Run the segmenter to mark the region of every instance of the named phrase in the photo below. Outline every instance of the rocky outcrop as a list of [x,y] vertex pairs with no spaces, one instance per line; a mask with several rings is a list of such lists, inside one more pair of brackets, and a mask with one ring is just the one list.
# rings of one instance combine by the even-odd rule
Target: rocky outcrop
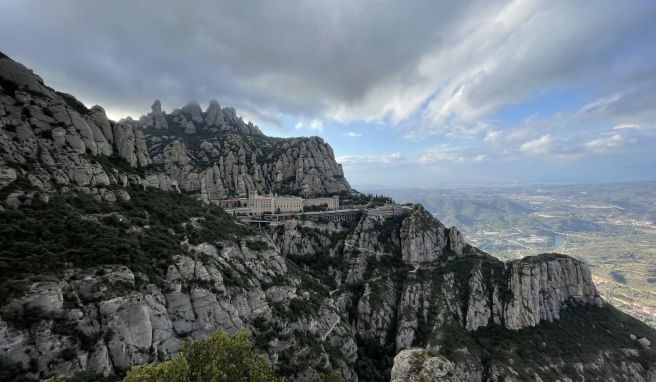
[[[279,244],[282,255],[287,256],[313,256],[327,249],[332,252],[331,243],[332,243],[331,236],[340,234],[346,230],[340,225],[332,222],[320,223],[305,221],[298,225],[284,225],[281,230],[274,231],[273,236],[274,240]],[[315,231],[319,231],[319,234],[314,234]]]
[[[538,361],[519,367],[516,360],[484,362],[480,356],[481,348],[464,339],[501,333],[522,332],[547,322],[558,322],[564,310],[606,309],[590,280],[589,271],[584,263],[566,256],[550,254],[504,263],[465,243],[457,229],[445,227],[418,206],[395,214],[376,210],[366,211],[345,237],[342,251],[330,251],[318,256],[314,244],[303,247],[312,257],[327,256],[334,259],[320,261],[337,265],[322,269],[312,274],[337,277],[337,285],[348,286],[334,291],[342,296],[336,299],[348,309],[361,347],[391,350],[390,355],[400,354],[392,365],[379,357],[371,362],[383,362],[379,367],[393,367],[392,380],[419,380],[423,378],[452,378],[468,381],[547,378],[550,373],[575,377],[604,368],[621,381],[630,368],[641,369],[636,374],[644,378],[652,372],[640,366],[625,353],[594,354],[607,360],[581,363],[581,369],[573,374],[565,370],[573,365],[573,361],[555,355],[553,361],[557,366],[545,367]],[[441,349],[448,349],[449,357],[440,356],[423,367],[423,363],[414,363],[414,372],[408,371],[410,354],[440,354]],[[308,236],[294,230],[294,243],[307,243]],[[645,351],[637,337],[633,346],[634,351]],[[463,338],[461,347],[452,348],[453,338]],[[431,364],[439,360],[440,367],[433,371]],[[605,357],[616,357],[624,362],[610,361]],[[282,235],[276,242],[286,242]],[[312,239],[311,243],[322,242]]]
[[245,123],[233,108],[221,108],[217,100],[212,100],[205,112],[195,101],[167,115],[158,99],[151,105],[151,112],[134,121],[128,117],[117,122],[109,121],[102,107],[96,105],[89,109],[70,95],[56,92],[44,85],[42,80],[28,69],[3,55],[0,59],[0,174],[7,174],[0,182],[28,174],[20,167],[32,167],[30,185],[49,193],[62,187],[101,189],[118,185],[100,164],[107,162],[97,157],[117,157],[126,161],[129,167],[122,170],[123,175],[136,174],[143,179],[143,175],[169,177],[165,184],[176,184],[181,191],[195,194],[204,201],[247,195],[249,191],[288,193],[310,195],[335,193],[351,190],[330,146],[319,137],[280,139],[267,137],[252,123]]
[[356,307],[357,311],[356,329],[358,334],[363,338],[373,343],[377,343],[382,347],[391,340],[390,335],[390,328],[394,326],[395,314],[398,303],[396,294],[394,292],[395,286],[392,280],[387,279],[374,282],[366,283],[362,294],[361,294]]
[[[114,194],[109,188],[115,185],[126,187],[128,179],[133,184],[143,184],[145,175],[165,174],[157,170],[139,172],[125,171],[116,172],[100,163],[106,163],[100,158],[116,156],[125,159],[130,166],[148,166],[150,162],[143,132],[134,130],[128,122],[115,124],[108,120],[103,109],[99,105],[88,109],[72,96],[54,91],[44,85],[42,80],[22,65],[2,56],[0,60],[0,149],[0,186],[20,188],[24,191],[36,189],[43,193],[74,190],[100,196]],[[166,184],[176,184],[172,179]]]
[[489,301],[490,294],[488,288],[481,272],[480,266],[472,270],[472,274],[469,280],[469,296],[465,324],[467,330],[471,331],[479,328],[488,326],[492,319],[492,306],[496,307],[495,303],[499,304],[500,300],[493,301]]
[[[104,110],[101,106],[95,105],[89,111],[85,116],[85,117],[89,124],[97,127],[100,131],[105,139],[108,142],[110,150],[114,142],[114,137],[112,127],[108,119]],[[107,153],[103,151],[103,155],[111,155]]]
[[[251,190],[262,194],[270,192],[287,193],[299,193],[307,195],[334,193],[351,190],[340,165],[336,163],[332,149],[318,137],[306,138],[276,139],[264,136],[258,128],[251,123],[245,123],[232,108],[221,108],[217,100],[212,100],[204,113],[198,103],[191,103],[180,109],[176,109],[169,115],[163,112],[157,100],[153,106],[153,112],[137,121],[128,121],[135,131],[143,131],[148,154],[154,164],[175,180],[183,191],[198,194],[202,200],[209,201],[238,196],[246,196]],[[164,134],[159,129],[167,129]]]
[[512,296],[504,308],[504,322],[506,327],[510,329],[517,329],[537,325],[542,321],[552,322],[559,319],[561,310],[567,302],[603,306],[603,302],[592,281],[590,272],[586,265],[579,261],[566,256],[556,255],[551,255],[541,258],[528,258],[510,263],[509,268],[509,290]]
[[211,100],[208,107],[206,111],[206,122],[208,126],[220,127],[225,125],[225,119],[221,108],[217,100]]
[[[466,330],[473,330],[493,324],[501,325],[508,329],[515,330],[535,326],[543,322],[552,322],[560,318],[560,311],[569,306],[588,305],[603,307],[604,303],[592,282],[590,272],[584,263],[573,258],[561,255],[549,254],[510,262],[503,268],[484,269],[480,263],[473,269],[469,281],[469,295],[467,307],[466,322]],[[494,275],[495,271],[505,275],[501,281]],[[496,278],[496,283],[488,280]]]
[[447,230],[426,211],[422,209],[416,209],[408,218],[404,220],[400,230],[401,248],[404,262],[416,265],[433,262],[437,261],[443,250],[447,245],[447,239],[448,235]]
[[0,349],[4,355],[45,375],[57,372],[69,375],[81,371],[109,375],[136,364],[170,358],[178,351],[184,338],[202,338],[221,328],[232,333],[245,326],[255,333],[257,344],[275,366],[288,371],[291,364],[305,371],[286,374],[291,380],[311,380],[320,370],[337,370],[344,380],[353,381],[381,371],[368,371],[364,365],[377,361],[377,369],[391,368],[391,380],[458,380],[471,381],[543,378],[549,375],[577,376],[602,370],[620,380],[625,377],[648,378],[653,369],[634,360],[652,353],[649,334],[618,334],[628,342],[621,345],[630,350],[594,349],[589,362],[571,361],[557,354],[545,365],[543,356],[538,360],[485,358],[477,338],[494,333],[521,333],[546,321],[560,322],[563,310],[579,308],[601,309],[605,306],[596,293],[584,263],[562,255],[543,255],[505,264],[465,244],[461,253],[451,250],[448,238],[433,262],[417,262],[418,257],[404,255],[404,243],[419,242],[449,230],[434,220],[427,227],[417,216],[418,206],[398,215],[386,215],[372,209],[350,225],[311,223],[279,226],[246,240],[268,242],[269,249],[253,251],[243,242],[188,246],[195,256],[182,252],[166,270],[164,283],[158,286],[143,274],[118,265],[67,271],[56,281],[35,283],[0,309]]
[[391,374],[391,382],[419,382],[423,381],[446,382],[458,382],[467,380],[465,375],[458,370],[449,360],[438,354],[422,349],[401,350],[395,357]]
[[631,360],[631,354],[636,355],[634,350],[626,349],[619,351],[627,360],[616,366],[620,374],[604,374],[603,370],[608,370],[610,364],[615,363],[612,352],[601,352],[599,357],[585,364],[581,363],[574,365],[569,364],[566,359],[552,359],[550,364],[535,365],[527,370],[512,365],[513,359],[509,365],[493,363],[488,367],[485,379],[480,368],[469,361],[462,360],[463,354],[458,355],[459,361],[451,360],[438,352],[416,348],[399,352],[394,359],[390,382],[449,381],[464,381],[468,382],[483,381],[501,381],[552,380],[585,380],[589,378],[593,380],[624,381],[653,381],[656,376],[653,370],[646,370],[642,364],[635,359]]
[[148,128],[161,129],[168,130],[168,124],[166,118],[166,114],[162,111],[161,106],[160,100],[155,100],[151,107],[151,112],[141,118],[139,122]]
[[117,155],[127,161],[130,166],[135,167],[137,166],[137,156],[135,152],[135,138],[134,131],[128,123],[120,122],[115,125],[113,133],[116,141]]
[[[18,362],[38,376],[60,373],[69,376],[81,371],[107,375],[126,370],[132,365],[170,358],[179,351],[183,341],[190,338],[203,338],[221,329],[233,333],[247,326],[257,334],[265,329],[260,324],[253,326],[258,321],[277,326],[278,336],[285,338],[284,343],[273,339],[269,345],[269,355],[274,363],[284,353],[303,351],[316,360],[318,368],[330,367],[349,380],[356,380],[352,367],[355,357],[355,345],[352,332],[341,311],[328,301],[319,309],[303,315],[282,317],[272,306],[286,305],[294,300],[302,301],[308,298],[308,291],[303,289],[300,280],[287,269],[284,259],[272,250],[256,251],[227,242],[222,250],[206,243],[193,248],[209,258],[203,262],[184,255],[177,256],[167,270],[164,286],[151,284],[146,276],[121,266],[107,266],[83,270],[70,268],[59,282],[33,283],[22,296],[14,299],[0,309],[0,354]],[[308,338],[337,350],[338,360],[330,361],[321,348],[313,350],[303,348]]]
[[344,177],[341,165],[336,163],[332,149],[319,138],[292,138],[284,140],[272,140],[259,135],[221,134],[198,141],[190,141],[183,137],[150,135],[146,129],[149,152],[154,164],[164,169],[168,175],[175,179],[184,191],[199,194],[202,199],[209,201],[238,196],[245,197],[251,190],[263,194],[271,192],[310,195],[335,193],[350,190],[349,184]]
[[418,265],[437,261],[441,255],[446,255],[450,253],[461,256],[465,247],[464,239],[456,227],[447,228],[424,209],[418,206],[403,223],[400,230],[401,244],[401,248],[404,262],[409,264]]

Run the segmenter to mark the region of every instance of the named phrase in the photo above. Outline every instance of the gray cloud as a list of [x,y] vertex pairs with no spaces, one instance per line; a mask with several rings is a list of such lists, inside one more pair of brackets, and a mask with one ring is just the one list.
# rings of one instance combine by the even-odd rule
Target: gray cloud
[[340,156],[336,158],[338,162],[348,167],[354,166],[371,165],[405,164],[410,163],[400,152],[395,152],[390,154],[374,155],[350,155]]
[[[223,104],[235,106],[246,116],[276,128],[291,119],[311,127],[311,121],[406,121],[419,115],[416,123],[407,124],[408,136],[419,138],[434,135],[484,140],[490,144],[508,144],[502,137],[517,136],[515,151],[528,142],[549,134],[555,143],[563,141],[556,125],[573,121],[593,135],[571,138],[580,146],[601,132],[601,123],[650,125],[656,116],[654,104],[656,49],[653,21],[656,5],[648,0],[627,2],[604,0],[598,2],[498,1],[336,1],[264,0],[219,2],[207,0],[184,2],[170,0],[110,1],[61,0],[56,2],[7,0],[0,3],[0,32],[5,37],[2,50],[42,74],[51,86],[73,93],[87,103],[100,103],[114,116],[144,113],[154,98],[160,98],[168,110],[192,100],[203,102],[215,97]],[[587,85],[592,96],[602,101],[577,115],[525,123],[520,126],[496,126],[483,118],[496,110],[553,88],[575,88]]]
[[382,79],[412,70],[418,59],[429,49],[440,44],[441,33],[466,14],[470,7],[449,2],[409,2],[385,1],[366,3],[343,1],[280,1],[218,2],[132,1],[91,2],[79,0],[59,2],[19,1],[0,4],[0,30],[4,36],[20,33],[20,38],[5,39],[3,50],[44,74],[52,85],[64,87],[87,100],[130,112],[144,110],[148,99],[159,97],[169,107],[191,100],[205,101],[213,97],[248,110],[255,105],[262,109],[312,117],[323,113],[334,105],[356,103]]

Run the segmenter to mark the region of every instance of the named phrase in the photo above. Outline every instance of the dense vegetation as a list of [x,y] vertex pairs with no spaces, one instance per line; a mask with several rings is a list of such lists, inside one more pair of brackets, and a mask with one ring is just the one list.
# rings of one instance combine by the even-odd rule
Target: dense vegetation
[[375,207],[390,203],[394,203],[394,200],[391,198],[383,195],[365,194],[358,193],[354,194],[347,191],[343,191],[338,194],[340,198],[340,202],[342,206],[357,205],[367,205],[371,207]]
[[[13,362],[3,356],[0,356],[0,381],[5,382],[36,382],[40,380],[26,375],[26,370],[22,367],[20,363]],[[62,376],[56,376],[46,379],[45,382],[119,382],[120,380],[117,376],[113,375],[106,377],[97,374],[84,372],[86,373],[79,373],[69,378],[66,378]]]
[[34,197],[32,204],[16,210],[0,211],[0,235],[3,239],[0,255],[0,294],[4,300],[14,291],[19,290],[23,282],[51,278],[69,267],[87,267],[108,264],[119,264],[127,266],[134,271],[142,272],[157,282],[169,264],[172,256],[189,250],[180,244],[186,240],[193,245],[203,242],[215,243],[222,240],[236,240],[249,232],[247,228],[237,223],[220,208],[212,205],[204,205],[185,195],[150,189],[146,190],[130,189],[131,201],[111,203],[97,201],[87,195],[57,196],[45,203]]
[[154,168],[154,165],[133,167],[124,159],[120,157],[115,153],[111,153],[113,154],[109,156],[102,155],[94,156],[91,158],[98,163],[104,168],[107,173],[111,173],[115,170],[117,170],[121,173],[130,174],[134,174],[142,176],[145,174],[148,169]]
[[23,382],[33,382],[34,380],[30,378],[24,377],[25,371],[22,367],[20,363],[10,361],[10,360],[4,357],[0,357],[0,381]]
[[[638,337],[646,337],[654,342],[653,329],[637,319],[622,313],[612,306],[600,308],[587,305],[569,307],[561,312],[561,319],[552,323],[544,322],[538,326],[515,331],[502,328],[494,325],[480,329],[474,332],[467,332],[461,327],[455,324],[450,330],[451,335],[445,337],[441,352],[451,360],[457,360],[464,355],[458,350],[465,346],[472,352],[479,354],[484,366],[494,362],[507,363],[509,359],[514,359],[515,370],[521,370],[521,365],[536,367],[553,363],[554,359],[561,358],[573,367],[577,362],[586,363],[598,361],[600,351],[635,347],[636,343],[630,337],[631,333]],[[656,360],[656,352],[652,349],[643,349],[635,359],[647,367]],[[586,380],[603,380],[605,375],[593,374],[594,370],[587,368]],[[542,375],[543,379],[555,378],[559,375]],[[545,373],[550,373],[547,367]]]
[[328,210],[328,205],[326,204],[320,204],[322,205],[303,206],[303,212],[313,212],[324,211]]
[[[343,272],[347,271],[349,264],[344,259],[344,249],[342,244],[348,235],[352,232],[358,221],[347,221],[341,223],[341,230],[333,232],[323,232],[310,228],[299,226],[297,228],[305,238],[312,240],[317,250],[314,254],[290,255],[286,257],[298,267],[302,268],[302,273],[306,273],[320,281],[329,288],[334,289],[338,287],[335,277],[336,272]],[[284,231],[284,227],[277,227],[280,235]],[[322,241],[323,237],[327,238],[327,244]],[[331,251],[332,248],[336,248],[336,251]]]
[[268,382],[283,381],[275,377],[270,367],[265,360],[256,354],[250,341],[251,332],[243,331],[232,337],[222,330],[207,338],[185,343],[179,356],[171,360],[157,364],[151,364],[134,366],[125,377],[124,382],[176,382],[199,381],[226,382]]

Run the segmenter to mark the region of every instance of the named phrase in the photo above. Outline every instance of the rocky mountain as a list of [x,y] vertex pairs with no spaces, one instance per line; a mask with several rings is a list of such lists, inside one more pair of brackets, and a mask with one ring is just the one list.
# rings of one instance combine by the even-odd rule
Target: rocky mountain
[[[331,147],[318,137],[282,139],[264,136],[255,125],[243,121],[233,108],[223,108],[213,99],[205,112],[197,103],[191,103],[168,114],[161,110],[160,101],[155,101],[150,112],[136,121],[128,118],[115,122],[108,119],[102,106],[94,106],[89,109],[70,95],[57,92],[43,84],[43,80],[19,63],[0,55],[0,120],[2,124],[0,144],[3,150],[0,160],[0,186],[22,177],[41,190],[50,192],[63,187],[79,189],[109,200],[124,197],[113,192],[111,188],[132,184],[143,185],[195,194],[205,201],[237,196],[246,196],[250,191],[317,195],[351,190],[340,165],[336,163]],[[111,164],[115,158],[128,163],[123,169]]]
[[445,226],[420,205],[388,206],[363,210],[355,219],[343,223],[302,221],[258,229],[246,227],[212,204],[197,201],[242,194],[252,189],[318,194],[351,190],[331,150],[320,138],[278,139],[263,136],[254,125],[243,123],[232,111],[212,102],[205,112],[195,103],[166,115],[156,101],[151,112],[138,120],[109,121],[99,106],[88,109],[69,95],[57,93],[26,68],[6,57],[0,58],[0,234],[0,377],[38,379],[54,375],[119,377],[134,364],[165,360],[178,353],[183,340],[203,338],[218,330],[251,329],[255,345],[278,373],[291,381],[308,381],[331,373],[346,381],[482,381],[569,380],[656,381],[656,353],[650,344],[656,340],[655,330],[607,305],[598,294],[585,264],[569,256],[546,254],[504,263],[466,243],[457,228]]

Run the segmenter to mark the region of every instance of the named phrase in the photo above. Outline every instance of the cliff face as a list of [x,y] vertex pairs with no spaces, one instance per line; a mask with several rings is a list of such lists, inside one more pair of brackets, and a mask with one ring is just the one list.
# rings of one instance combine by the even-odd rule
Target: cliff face
[[2,150],[0,157],[0,184],[7,185],[13,183],[14,193],[7,196],[11,206],[15,206],[26,200],[31,199],[31,195],[24,195],[22,188],[38,189],[50,195],[60,189],[76,189],[109,200],[114,200],[129,196],[123,193],[115,193],[112,188],[134,184],[156,187],[166,190],[178,190],[175,180],[158,171],[127,171],[102,165],[108,161],[102,159],[114,155],[124,158],[133,165],[149,166],[150,162],[142,131],[134,131],[129,125],[109,122],[102,107],[96,106],[88,110],[70,95],[58,93],[44,85],[41,79],[23,66],[7,58],[0,58],[0,146]]
[[[166,115],[157,100],[152,106],[152,111],[138,120],[125,119],[115,122],[108,119],[102,107],[96,106],[88,109],[71,95],[59,93],[46,86],[40,78],[22,65],[2,55],[0,62],[0,144],[3,149],[0,158],[0,186],[20,178],[42,191],[52,192],[63,187],[73,188],[109,200],[119,197],[111,189],[132,184],[156,187],[165,190],[180,190],[196,194],[205,201],[235,196],[245,196],[249,191],[291,193],[311,195],[349,191],[350,187],[329,145],[319,137],[282,139],[266,137],[251,123],[245,123],[232,108],[222,108],[213,100],[205,112],[195,102]],[[129,166],[112,166],[113,157],[124,159]],[[15,204],[20,194],[11,197]]]
[[586,265],[579,261],[568,257],[557,255],[546,255],[540,258],[527,258],[510,263],[508,286],[512,297],[503,308],[505,326],[510,329],[519,329],[525,327],[538,325],[542,321],[551,322],[560,318],[560,311],[565,303],[569,301],[582,304],[590,304],[600,306],[605,305],[593,284],[590,272]]
[[[373,209],[351,224],[314,223],[280,226],[233,241],[205,242],[194,245],[182,241],[159,279],[126,266],[103,264],[84,268],[68,267],[50,281],[27,282],[0,307],[0,354],[23,365],[32,375],[73,374],[81,371],[107,375],[124,371],[132,365],[166,359],[176,354],[185,338],[202,338],[219,329],[234,332],[246,326],[254,333],[257,348],[268,356],[274,368],[291,380],[308,380],[322,372],[335,371],[346,381],[387,379],[404,380],[420,380],[421,375],[437,380],[465,380],[472,381],[543,378],[555,375],[577,378],[603,371],[615,381],[654,377],[653,350],[637,341],[654,340],[653,330],[605,305],[596,292],[584,263],[568,257],[550,254],[504,263],[462,242],[429,240],[425,237],[456,237],[455,230],[443,226],[418,205],[397,216],[383,216]],[[149,229],[132,225],[130,232]],[[422,242],[421,251],[409,244]]]
[[[399,257],[402,265],[412,267],[403,283],[396,288],[385,285],[384,290],[398,289],[401,314],[398,324],[403,330],[397,334],[395,342],[399,350],[409,346],[414,342],[419,323],[417,318],[422,316],[428,325],[445,325],[447,318],[444,312],[449,312],[469,331],[490,325],[498,325],[514,330],[535,326],[543,321],[550,322],[559,319],[559,311],[569,304],[587,304],[602,307],[604,303],[592,283],[589,270],[582,262],[563,255],[545,255],[510,262],[505,264],[466,244],[455,227],[447,228],[420,207],[415,207],[398,223],[399,240],[386,247],[374,238],[381,230],[373,221],[383,218],[382,226],[394,220],[367,215],[360,221],[351,237],[346,239],[346,247],[358,253],[354,261],[357,276],[347,277],[346,282],[367,282],[366,271],[372,259],[379,262],[387,257]],[[436,310],[435,323],[431,323],[427,311]]]
[[[655,377],[653,364],[637,362],[636,356],[645,357],[654,352],[631,339],[654,334],[650,328],[626,317],[605,304],[592,284],[588,268],[580,261],[563,255],[547,254],[504,263],[465,243],[456,228],[447,228],[420,206],[414,206],[395,216],[388,216],[375,210],[367,211],[347,233],[337,234],[327,229],[310,234],[302,234],[307,228],[286,228],[277,230],[276,241],[286,248],[303,248],[304,255],[291,257],[302,261],[309,273],[325,281],[333,291],[331,295],[342,306],[354,328],[359,349],[356,373],[364,380],[379,380],[389,377],[381,369],[394,367],[391,372],[391,380],[465,380],[469,381],[549,379],[555,377],[588,378],[602,370],[613,380],[638,380]],[[332,242],[331,250],[320,250]],[[578,349],[575,353],[564,350],[571,347]],[[516,351],[525,355],[517,359]]]
[[174,179],[183,191],[199,194],[203,200],[215,200],[228,197],[247,196],[249,191],[257,191],[261,194],[270,192],[293,193],[307,195],[333,193],[350,190],[349,184],[344,177],[341,165],[335,162],[333,150],[319,137],[280,139],[269,138],[262,135],[227,133],[217,134],[210,129],[197,133],[198,137],[180,136],[146,132],[146,138],[152,163]]
[[[338,310],[328,302],[290,320],[283,306],[308,304],[314,293],[306,287],[301,279],[287,268],[285,260],[273,250],[251,251],[244,244],[225,243],[226,247],[219,249],[207,243],[193,248],[203,256],[204,261],[181,255],[176,256],[166,271],[163,285],[155,285],[144,275],[121,266],[105,266],[88,269],[69,269],[56,281],[30,284],[24,295],[1,307],[0,340],[2,354],[41,375],[55,372],[70,375],[80,372],[108,375],[127,370],[132,365],[167,359],[178,352],[185,339],[203,338],[220,329],[233,333],[244,327],[249,327],[262,338],[271,335],[270,331],[275,329],[275,341],[258,343],[267,349],[274,364],[284,357],[285,367],[291,368],[300,363],[311,374],[314,368],[340,370],[347,379],[354,379],[351,366],[356,349],[351,329],[346,322],[341,322]],[[308,339],[334,347],[338,357],[330,364],[324,349],[306,349],[305,354],[296,354]],[[298,361],[294,357],[309,357]]]
[[183,340],[204,337],[217,330],[251,329],[257,349],[266,355],[277,373],[292,381],[309,381],[323,373],[335,372],[346,381],[464,380],[469,381],[525,380],[655,380],[656,356],[649,343],[656,340],[655,331],[606,305],[597,293],[585,264],[567,256],[547,254],[504,263],[466,243],[456,227],[446,227],[420,206],[391,206],[363,211],[357,220],[341,224],[301,222],[254,231],[233,220],[217,207],[200,204],[179,192],[193,193],[205,200],[244,194],[250,190],[309,193],[336,192],[350,190],[329,146],[319,138],[276,139],[263,136],[258,128],[237,118],[234,111],[211,102],[207,111],[192,103],[167,115],[155,101],[151,112],[138,120],[109,121],[99,106],[88,109],[69,95],[57,93],[21,65],[0,55],[0,221],[4,247],[0,251],[0,359],[19,363],[25,375],[36,378],[82,372],[104,375],[119,374],[135,364],[160,361],[176,355]]
[[312,194],[334,193],[351,189],[340,166],[335,160],[332,148],[319,137],[282,139],[266,137],[251,123],[245,124],[232,108],[221,108],[214,99],[204,113],[198,103],[192,103],[169,114],[162,112],[159,101],[155,101],[151,112],[137,121],[123,121],[137,131],[144,131],[146,144],[151,162],[175,180],[185,192],[200,193],[203,200],[214,200],[234,196],[246,196],[249,191]]

